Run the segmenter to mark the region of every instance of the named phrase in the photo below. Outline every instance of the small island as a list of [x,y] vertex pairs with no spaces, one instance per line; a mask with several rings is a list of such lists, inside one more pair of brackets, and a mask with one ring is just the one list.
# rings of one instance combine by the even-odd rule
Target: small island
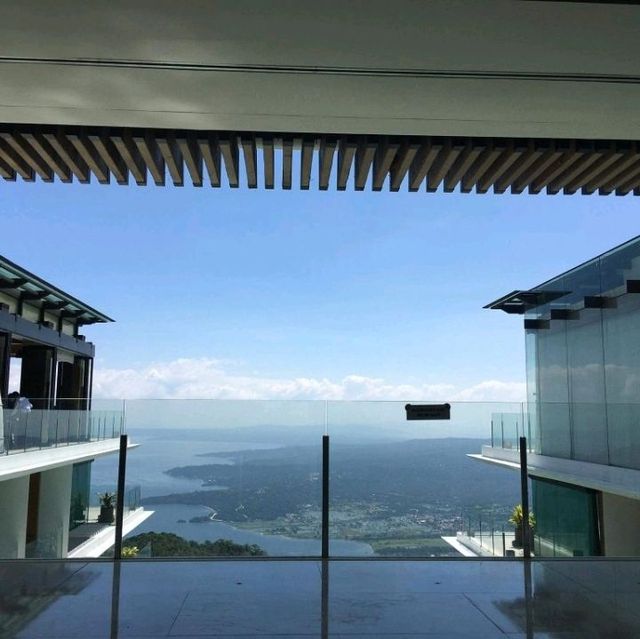
[[189,523],[210,523],[213,519],[215,515],[215,513],[210,514],[197,516],[195,516],[189,519]]

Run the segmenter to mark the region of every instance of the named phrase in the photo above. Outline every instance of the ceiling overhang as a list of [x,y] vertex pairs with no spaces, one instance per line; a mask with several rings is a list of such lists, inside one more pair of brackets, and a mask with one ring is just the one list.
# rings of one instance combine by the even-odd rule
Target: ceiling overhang
[[640,145],[624,141],[424,136],[349,135],[243,132],[28,125],[0,125],[0,176],[8,181],[26,181],[135,184],[212,186],[317,189],[429,192],[563,194],[640,194]]
[[108,4],[73,0],[24,0],[5,4],[0,23],[0,123],[153,128],[175,130],[357,135],[442,136],[608,140],[640,140],[640,75],[638,71],[640,6],[631,4],[548,2],[505,0],[428,0],[390,0],[299,2],[292,0],[224,0],[177,3],[171,0],[111,0]]

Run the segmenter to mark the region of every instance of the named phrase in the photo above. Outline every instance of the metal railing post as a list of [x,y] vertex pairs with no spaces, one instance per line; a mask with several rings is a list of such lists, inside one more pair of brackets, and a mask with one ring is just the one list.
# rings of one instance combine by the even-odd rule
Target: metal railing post
[[322,559],[329,559],[329,482],[330,462],[329,457],[330,453],[329,444],[329,435],[325,434],[322,439],[322,519],[321,523],[322,527]]
[[117,490],[115,532],[114,559],[120,561],[122,554],[123,523],[124,509],[125,483],[127,449],[128,439],[127,435],[120,435],[120,441]]
[[523,546],[523,554],[525,559],[531,558],[531,549],[530,544],[531,538],[529,516],[529,500],[528,477],[527,452],[527,441],[526,437],[520,437],[520,466],[521,488],[522,520]]

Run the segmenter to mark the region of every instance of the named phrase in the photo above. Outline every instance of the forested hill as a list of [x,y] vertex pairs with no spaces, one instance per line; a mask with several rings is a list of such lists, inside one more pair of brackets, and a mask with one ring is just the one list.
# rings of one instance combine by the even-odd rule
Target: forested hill
[[[449,438],[412,440],[400,442],[349,445],[331,442],[331,499],[334,506],[362,501],[382,503],[389,513],[403,514],[426,503],[444,504],[460,508],[494,504],[507,505],[519,502],[519,476],[515,472],[492,466],[469,458],[467,453],[479,453],[484,440],[476,439]],[[201,504],[213,507],[222,519],[237,521],[245,519],[272,519],[297,510],[307,504],[319,504],[320,494],[321,451],[319,445],[214,454],[233,461],[233,465],[205,464],[173,468],[166,471],[173,476],[212,481],[228,490],[203,490],[185,494],[149,498],[146,503],[176,503]]]

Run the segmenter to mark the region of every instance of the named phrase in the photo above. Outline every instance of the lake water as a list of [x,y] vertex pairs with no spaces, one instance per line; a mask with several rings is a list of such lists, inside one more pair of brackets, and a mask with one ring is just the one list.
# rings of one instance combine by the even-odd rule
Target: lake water
[[[147,507],[154,510],[154,514],[139,526],[132,534],[138,534],[144,532],[172,532],[184,538],[201,542],[223,538],[242,544],[256,544],[272,556],[320,556],[321,548],[320,539],[296,539],[273,535],[267,535],[252,531],[239,529],[225,522],[215,521],[204,523],[190,523],[189,519],[196,516],[207,515],[211,510],[205,507],[176,504],[160,504]],[[343,556],[348,555],[356,556],[373,554],[371,547],[367,544],[344,540],[331,540],[331,553]],[[177,523],[181,519],[187,523]]]
[[[201,480],[191,480],[169,476],[164,471],[177,466],[219,463],[231,463],[227,458],[211,456],[203,457],[202,454],[274,448],[283,445],[278,443],[217,441],[206,430],[192,429],[182,431],[172,430],[139,430],[130,432],[131,440],[141,446],[128,452],[126,486],[141,486],[142,498],[202,490],[211,490],[211,486],[203,489]],[[243,544],[257,544],[271,556],[307,556],[320,554],[320,539],[296,539],[275,535],[267,535],[237,528],[227,522],[215,521],[203,523],[190,523],[189,519],[209,513],[209,509],[203,506],[193,506],[181,504],[156,504],[145,507],[155,512],[131,534],[146,532],[170,532],[187,539],[200,542],[208,540],[213,541],[222,538]],[[117,455],[95,460],[92,470],[92,493],[107,490],[115,490],[117,479]],[[331,541],[331,551],[335,554],[356,556],[374,554],[370,545],[363,543],[337,539]]]

